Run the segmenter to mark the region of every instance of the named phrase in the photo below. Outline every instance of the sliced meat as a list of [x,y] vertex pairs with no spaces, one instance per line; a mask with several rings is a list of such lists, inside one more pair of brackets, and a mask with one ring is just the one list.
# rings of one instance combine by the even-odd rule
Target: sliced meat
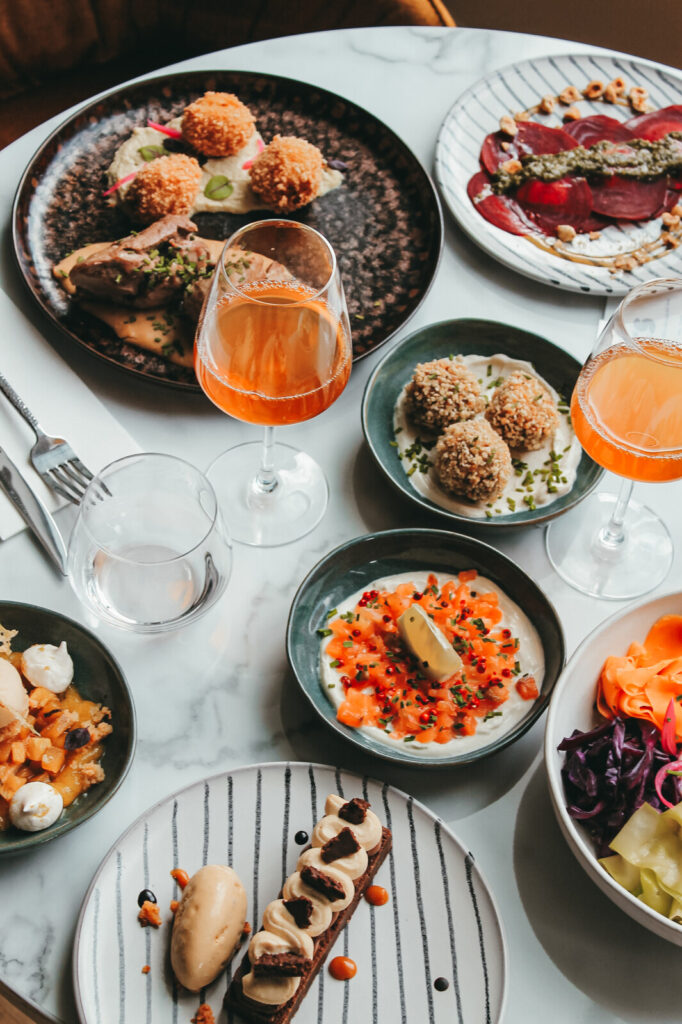
[[480,171],[471,178],[467,187],[467,192],[471,201],[480,214],[488,221],[502,230],[515,235],[525,235],[532,231],[533,227],[524,216],[522,211],[515,200],[506,195],[497,195],[491,191],[490,177],[486,171]]
[[641,181],[616,175],[605,178],[602,183],[592,183],[592,208],[594,212],[619,220],[632,221],[646,220],[655,216],[662,210],[666,198],[667,181],[665,177],[649,182]]
[[636,137],[627,125],[611,117],[600,115],[594,115],[577,120],[567,125],[564,130],[568,134],[574,139],[576,143],[588,148],[600,141],[626,142]]
[[[532,121],[519,122],[517,134],[512,138],[499,131],[488,135],[483,142],[480,157],[483,166],[490,174],[494,174],[501,164],[510,159],[520,159],[523,155],[556,153],[574,148],[579,144],[569,134],[561,129],[549,127]],[[502,148],[502,142],[509,145],[507,149]]]
[[673,105],[668,107],[632,118],[626,124],[635,137],[654,141],[658,140],[673,131],[682,131],[682,105]]
[[96,252],[74,266],[70,273],[70,279],[77,293],[137,308],[151,308],[165,305],[185,288],[187,282],[210,269],[209,248],[196,236],[197,226],[186,216],[170,215],[157,221],[135,235],[131,235]]
[[569,177],[550,182],[531,180],[524,182],[518,189],[516,197],[521,208],[545,234],[554,234],[558,225],[570,225],[578,232],[583,231],[592,209],[592,196],[590,187],[585,179]]

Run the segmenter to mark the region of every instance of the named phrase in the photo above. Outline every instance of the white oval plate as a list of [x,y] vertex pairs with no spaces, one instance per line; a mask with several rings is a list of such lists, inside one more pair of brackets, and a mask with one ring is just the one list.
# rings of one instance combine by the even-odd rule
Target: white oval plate
[[[570,291],[604,295],[624,295],[634,286],[655,278],[682,274],[682,247],[629,272],[620,271],[613,275],[607,268],[574,263],[541,250],[523,237],[510,234],[485,220],[475,209],[467,195],[467,182],[479,169],[480,149],[486,135],[497,130],[501,115],[531,107],[545,94],[557,94],[571,83],[581,90],[592,78],[607,82],[620,75],[625,78],[628,86],[640,85],[648,89],[650,101],[656,109],[682,102],[682,78],[642,62],[595,53],[538,58],[513,64],[481,79],[458,98],[443,122],[436,145],[435,176],[446,203],[461,228],[484,250],[511,269],[546,284]],[[611,226],[603,232],[599,245],[614,253],[630,249],[642,239],[657,236],[660,231],[660,220],[653,220],[644,225]],[[625,121],[634,115],[628,108],[604,103],[581,100],[578,106],[583,116],[601,114]],[[561,116],[555,112],[550,115],[536,115],[535,120],[551,127],[561,127]]]
[[598,861],[587,831],[570,817],[567,810],[561,775],[565,755],[557,749],[559,743],[576,729],[586,731],[602,720],[594,710],[597,679],[607,656],[625,654],[631,642],[643,640],[651,626],[664,614],[682,614],[682,592],[673,592],[618,612],[595,629],[581,644],[567,664],[554,690],[547,717],[544,745],[545,763],[553,807],[561,830],[571,850],[592,881],[625,913],[651,931],[670,942],[682,947],[682,926],[662,916],[644,904],[615,882]]
[[[320,765],[273,763],[239,768],[195,784],[160,802],[139,818],[112,847],[96,873],[81,910],[74,947],[74,985],[81,1024],[189,1024],[201,1000],[175,985],[167,963],[170,933],[170,900],[179,896],[169,870],[180,866],[191,874],[205,863],[226,863],[234,867],[244,883],[249,899],[248,920],[258,929],[264,905],[277,896],[301,849],[293,839],[299,829],[311,833],[329,793],[365,796],[393,834],[393,850],[376,878],[391,894],[388,905],[375,909],[362,900],[334,950],[352,956],[359,969],[351,983],[334,982],[324,966],[298,1010],[295,1024],[317,1024],[323,1020],[343,1024],[496,1024],[502,1016],[506,984],[506,950],[501,926],[491,895],[471,856],[439,819],[411,797],[385,784]],[[137,920],[137,895],[142,888],[152,888],[165,920],[161,929],[142,928]],[[222,1004],[230,975],[228,970],[202,994],[220,1024],[227,1020]],[[446,992],[437,992],[432,982],[441,975],[451,982]],[[146,963],[152,968],[147,975],[140,973]]]

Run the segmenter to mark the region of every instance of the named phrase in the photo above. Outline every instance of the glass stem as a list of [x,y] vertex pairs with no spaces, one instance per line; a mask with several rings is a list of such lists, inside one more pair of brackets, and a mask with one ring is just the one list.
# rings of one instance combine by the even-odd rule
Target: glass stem
[[611,551],[617,550],[625,541],[624,521],[634,485],[634,481],[623,479],[614,510],[608,523],[599,532],[598,541],[600,545],[607,548]]
[[256,477],[256,487],[263,493],[272,493],[278,485],[278,481],[273,464],[274,430],[274,426],[266,426],[264,431],[261,460],[260,468]]

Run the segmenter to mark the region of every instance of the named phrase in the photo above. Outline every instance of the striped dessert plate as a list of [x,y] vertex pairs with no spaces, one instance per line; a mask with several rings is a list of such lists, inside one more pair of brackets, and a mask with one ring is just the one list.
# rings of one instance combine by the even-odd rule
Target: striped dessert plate
[[[350,1024],[497,1024],[502,1017],[506,985],[506,943],[493,899],[471,855],[437,817],[413,798],[386,784],[326,766],[296,763],[271,763],[234,769],[189,786],[150,808],[118,839],[101,864],[86,895],[77,926],[73,962],[75,992],[80,1024],[189,1024],[201,1002],[209,1003],[219,1024],[233,1019],[222,1007],[232,968],[196,996],[176,984],[167,963],[172,916],[168,905],[179,893],[169,872],[178,866],[191,874],[207,863],[230,864],[239,875],[248,893],[247,920],[258,929],[265,905],[275,898],[332,793],[366,798],[393,835],[393,850],[375,878],[390,893],[389,903],[378,908],[361,901],[333,951],[353,958],[358,972],[350,982],[335,981],[323,966],[296,1014],[296,1024]],[[159,929],[142,928],[138,922],[138,892],[150,888],[157,898],[164,923]]]
[[[535,244],[529,236],[512,234],[483,219],[470,200],[466,189],[471,177],[481,169],[479,159],[485,136],[498,130],[501,116],[532,109],[545,96],[557,96],[569,85],[581,91],[593,80],[605,84],[619,77],[625,80],[626,92],[632,87],[647,89],[649,107],[656,109],[682,104],[682,77],[646,62],[596,52],[585,54],[551,56],[522,61],[490,73],[463,93],[452,106],[441,127],[436,146],[435,176],[444,200],[458,224],[482,249],[511,269],[543,283],[574,292],[597,295],[625,295],[632,287],[655,278],[682,275],[682,248],[667,248],[660,238],[663,225],[659,216],[643,222],[618,221],[596,232],[579,234],[573,242],[559,246],[561,255],[545,244],[544,236],[535,235]],[[575,105],[581,116],[600,115],[623,121],[635,116],[624,98],[610,104],[601,99],[589,100],[581,96]],[[552,128],[561,127],[566,105],[557,103],[550,114],[531,112],[531,119]],[[662,255],[626,269],[613,266],[616,259],[648,250]]]

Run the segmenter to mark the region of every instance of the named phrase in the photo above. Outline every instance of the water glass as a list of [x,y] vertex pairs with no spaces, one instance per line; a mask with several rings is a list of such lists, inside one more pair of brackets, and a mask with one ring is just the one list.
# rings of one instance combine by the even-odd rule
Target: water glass
[[91,482],[82,501],[69,543],[69,574],[76,595],[99,618],[115,626],[142,633],[162,632],[182,626],[201,616],[223,593],[231,571],[232,555],[229,536],[222,521],[214,490],[204,475],[187,461],[165,454],[145,453],[120,459],[105,467]]

